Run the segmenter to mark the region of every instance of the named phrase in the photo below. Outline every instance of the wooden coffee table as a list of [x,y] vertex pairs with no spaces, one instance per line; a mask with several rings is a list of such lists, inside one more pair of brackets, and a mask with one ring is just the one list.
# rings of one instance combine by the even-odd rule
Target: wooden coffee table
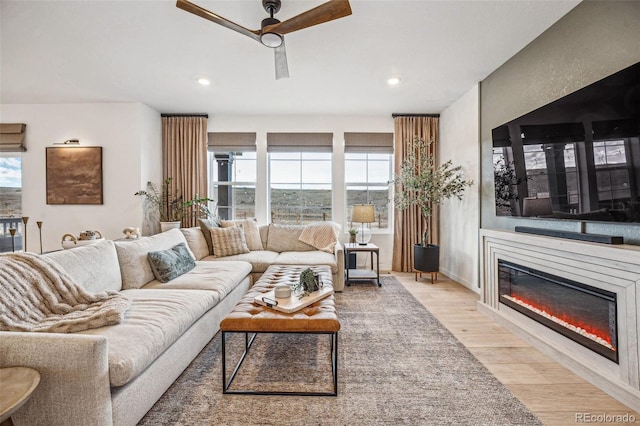
[[[254,297],[270,291],[278,284],[289,283],[298,279],[300,274],[308,266],[272,265],[245,295],[228,316],[224,318],[220,325],[222,336],[222,371],[223,393],[228,394],[321,396],[337,396],[338,357],[338,332],[340,328],[335,306],[335,302],[333,294],[298,311],[290,313],[281,312],[254,303]],[[230,387],[257,335],[263,333],[288,333],[311,334],[326,334],[330,336],[330,352],[329,357],[332,369],[333,391],[325,392],[260,391],[256,390],[235,390]],[[245,337],[244,350],[231,376],[227,379],[226,368],[226,342],[228,333],[243,333]],[[324,286],[332,286],[332,275],[329,266],[312,266],[311,268],[318,274]]]
[[11,417],[17,410],[25,404],[38,385],[40,380],[40,375],[36,370],[24,367],[9,367],[5,368],[0,368],[0,422],[2,426],[9,425],[13,425]]

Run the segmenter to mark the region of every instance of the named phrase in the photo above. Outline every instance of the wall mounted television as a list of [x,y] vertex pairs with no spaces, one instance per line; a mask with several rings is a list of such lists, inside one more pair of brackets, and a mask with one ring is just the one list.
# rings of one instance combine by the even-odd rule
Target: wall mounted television
[[640,223],[640,62],[491,130],[492,131],[496,215],[594,221]]

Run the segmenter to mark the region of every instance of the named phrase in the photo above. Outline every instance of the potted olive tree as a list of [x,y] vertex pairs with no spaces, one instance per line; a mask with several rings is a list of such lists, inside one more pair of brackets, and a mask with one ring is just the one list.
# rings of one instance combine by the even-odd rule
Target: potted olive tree
[[415,137],[409,150],[401,165],[399,172],[394,176],[395,194],[394,203],[397,209],[405,210],[411,206],[417,206],[420,210],[425,232],[415,239],[421,242],[414,245],[414,269],[423,272],[437,272],[439,268],[439,246],[429,243],[429,226],[432,209],[446,199],[453,197],[461,198],[465,188],[473,184],[472,180],[466,181],[460,166],[454,166],[451,160],[438,165],[434,156],[428,152],[428,147],[433,142],[427,142]]

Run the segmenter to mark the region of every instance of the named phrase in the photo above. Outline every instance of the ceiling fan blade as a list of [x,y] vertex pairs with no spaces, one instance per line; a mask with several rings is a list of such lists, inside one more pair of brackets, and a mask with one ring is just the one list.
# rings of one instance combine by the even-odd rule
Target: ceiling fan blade
[[262,30],[263,33],[268,32],[273,32],[282,35],[323,23],[351,15],[352,11],[348,0],[331,0],[327,2],[280,23],[267,26]]
[[258,41],[260,40],[259,31],[253,31],[213,13],[201,7],[186,0],[177,0],[176,6],[181,9],[208,20],[244,35]]
[[288,66],[285,47],[284,39],[282,43],[279,47],[274,48],[275,64],[275,71],[277,80],[285,78],[289,78]]

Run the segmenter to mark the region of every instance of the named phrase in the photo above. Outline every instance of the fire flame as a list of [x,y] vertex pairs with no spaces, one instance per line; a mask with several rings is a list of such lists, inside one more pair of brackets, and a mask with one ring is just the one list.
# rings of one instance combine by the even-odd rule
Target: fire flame
[[534,301],[533,302],[509,295],[503,294],[503,297],[522,306],[534,312],[563,326],[568,329],[604,346],[613,351],[617,350],[612,344],[612,339],[608,332],[603,331],[584,322],[574,318],[572,318],[565,314],[560,314],[560,316],[546,312],[544,306],[536,306]]

